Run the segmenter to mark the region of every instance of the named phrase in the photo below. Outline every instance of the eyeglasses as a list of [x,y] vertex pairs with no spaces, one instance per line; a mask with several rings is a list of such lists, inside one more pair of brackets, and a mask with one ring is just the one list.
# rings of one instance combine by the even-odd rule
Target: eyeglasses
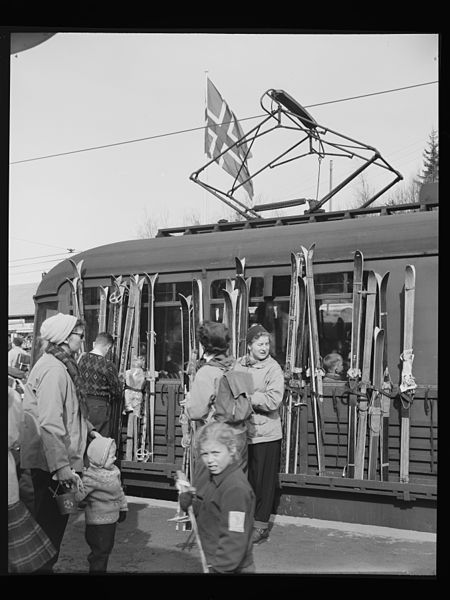
[[81,338],[79,339],[84,339],[84,334],[83,332],[79,333],[81,332],[74,332],[73,330],[72,334],[77,335]]

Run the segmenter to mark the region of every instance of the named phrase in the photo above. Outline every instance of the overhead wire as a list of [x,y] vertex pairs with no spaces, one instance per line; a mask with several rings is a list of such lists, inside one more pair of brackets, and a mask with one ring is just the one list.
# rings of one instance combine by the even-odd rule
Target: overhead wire
[[[57,153],[15,161],[8,163],[11,165],[40,160],[73,154],[96,150],[155,139],[196,131],[203,130],[207,127],[204,124],[203,126],[180,130],[129,140],[85,148],[64,152]],[[438,81],[431,81],[398,88],[363,94],[355,96],[306,105],[305,108],[309,108],[364,98],[377,95],[385,94],[438,83]],[[259,118],[263,115],[257,115],[237,120],[240,122],[253,119]]]

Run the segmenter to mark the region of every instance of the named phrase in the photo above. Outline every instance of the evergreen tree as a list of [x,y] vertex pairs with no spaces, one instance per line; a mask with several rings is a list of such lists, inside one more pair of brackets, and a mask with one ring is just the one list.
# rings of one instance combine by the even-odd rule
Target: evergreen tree
[[437,132],[433,129],[430,135],[428,143],[428,148],[425,149],[423,153],[423,158],[424,164],[422,173],[419,177],[422,183],[434,183],[439,181],[439,145]]

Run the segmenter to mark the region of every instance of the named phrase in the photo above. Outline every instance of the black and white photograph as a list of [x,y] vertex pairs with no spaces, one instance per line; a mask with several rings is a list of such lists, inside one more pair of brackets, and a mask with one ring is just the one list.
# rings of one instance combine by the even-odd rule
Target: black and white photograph
[[437,576],[439,111],[442,36],[439,31],[264,29],[144,29],[51,27],[0,27],[6,107],[8,230],[8,541],[1,573],[11,576],[197,575],[234,574],[250,581],[266,575],[320,578],[436,580]]

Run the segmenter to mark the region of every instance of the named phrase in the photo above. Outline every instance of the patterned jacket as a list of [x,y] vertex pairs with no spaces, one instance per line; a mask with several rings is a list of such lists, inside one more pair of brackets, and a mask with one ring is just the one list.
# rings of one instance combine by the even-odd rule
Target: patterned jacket
[[117,368],[113,362],[100,355],[91,352],[81,355],[78,364],[81,378],[83,382],[83,389],[86,396],[94,395],[103,397],[113,402],[120,400],[122,393],[122,386],[119,379]]
[[92,465],[83,470],[83,474],[82,479],[84,488],[83,492],[76,492],[76,498],[79,503],[82,500],[86,499],[85,518],[87,524],[91,524],[98,525],[118,522],[119,512],[128,510],[126,497],[121,484],[121,477],[119,469],[114,465],[108,469]]

